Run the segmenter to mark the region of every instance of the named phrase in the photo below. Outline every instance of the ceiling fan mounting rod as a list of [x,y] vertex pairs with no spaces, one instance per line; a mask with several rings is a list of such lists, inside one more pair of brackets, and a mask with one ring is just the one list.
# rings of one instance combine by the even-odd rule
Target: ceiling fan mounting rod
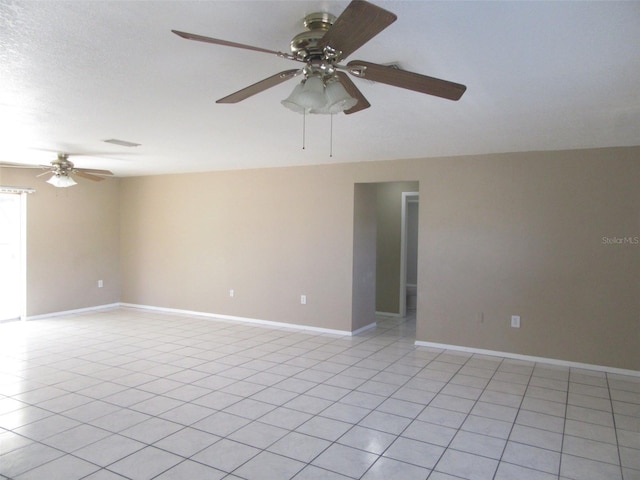
[[333,24],[336,20],[336,16],[330,13],[326,12],[314,12],[306,15],[304,19],[303,24],[308,30],[314,30],[318,29],[327,31]]

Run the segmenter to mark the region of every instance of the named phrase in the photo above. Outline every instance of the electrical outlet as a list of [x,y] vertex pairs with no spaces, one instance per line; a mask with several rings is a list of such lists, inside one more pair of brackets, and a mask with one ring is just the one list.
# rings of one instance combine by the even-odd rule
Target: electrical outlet
[[103,288],[103,280],[98,280],[98,288]]
[[520,316],[516,315],[512,315],[511,318],[511,327],[516,328],[520,328]]
[[229,297],[234,297],[235,293],[233,289],[230,289],[229,292]]
[[306,305],[307,301],[307,299],[306,295],[301,295],[300,298],[300,302],[302,305]]

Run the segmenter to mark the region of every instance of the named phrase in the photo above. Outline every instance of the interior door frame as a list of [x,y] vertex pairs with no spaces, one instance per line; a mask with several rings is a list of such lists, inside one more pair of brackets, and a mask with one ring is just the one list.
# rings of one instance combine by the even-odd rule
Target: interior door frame
[[401,263],[400,268],[399,311],[400,317],[406,317],[407,303],[406,299],[407,287],[406,277],[407,271],[407,245],[408,237],[407,233],[408,225],[408,203],[419,201],[419,192],[402,192],[401,215],[401,246],[400,259]]

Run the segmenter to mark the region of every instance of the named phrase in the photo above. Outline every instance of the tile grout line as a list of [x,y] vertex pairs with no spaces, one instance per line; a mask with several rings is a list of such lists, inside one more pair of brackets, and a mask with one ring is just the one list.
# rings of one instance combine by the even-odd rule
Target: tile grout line
[[[340,474],[339,472],[335,472],[326,468],[315,465],[313,465],[313,461],[319,457],[330,448],[334,445],[339,445],[358,450],[367,453],[375,455],[377,458],[372,463],[362,474],[359,478],[362,478],[376,463],[379,459],[383,457],[384,452],[395,442],[395,440],[381,453],[375,453],[357,448],[355,447],[341,444],[338,442],[342,437],[350,432],[354,427],[359,426],[359,423],[343,422],[344,423],[348,423],[351,425],[347,431],[342,434],[334,440],[330,441],[326,439],[319,437],[314,437],[329,441],[330,443],[327,447],[318,453],[314,458],[307,462],[307,466],[311,465],[317,468],[327,471]],[[373,356],[386,348],[396,342],[394,341],[375,350],[372,350],[370,354],[365,357],[362,357],[359,361],[354,364],[350,365],[347,369],[353,367],[359,363],[364,360],[369,359]],[[408,380],[401,385],[392,385],[396,387],[393,393],[385,396],[385,401],[391,398],[393,394],[405,385],[410,380]],[[308,421],[318,416],[333,405],[340,403],[340,399],[332,402],[332,404],[319,412],[310,419]],[[392,327],[378,334],[370,338],[373,339],[386,334],[390,331],[395,329],[397,327]],[[404,353],[404,355],[388,365],[385,369],[379,371],[378,373],[386,370],[389,366],[393,365],[410,353],[411,352]],[[370,409],[365,407],[360,407],[371,411],[359,421],[361,421],[372,413],[376,411],[377,407]],[[334,355],[326,360],[327,361],[332,358],[343,353],[343,352]],[[372,376],[364,381],[363,384],[371,380]],[[352,393],[357,391],[357,387],[354,389],[350,389]],[[368,340],[364,340],[358,344],[366,343]],[[327,379],[333,378],[339,374],[338,373]],[[401,434],[396,434],[396,440]],[[380,430],[376,430],[385,433],[389,433]],[[432,359],[428,362],[430,363],[435,359]],[[411,376],[411,378],[414,378],[416,374]],[[426,368],[426,364],[425,367],[421,367],[421,372],[422,368]],[[380,403],[380,405],[385,402],[384,401]],[[327,418],[332,419],[329,417],[322,417]],[[337,420],[338,421],[342,422],[342,420]],[[364,366],[359,368],[365,368]],[[379,383],[385,383],[384,381]],[[349,403],[344,405],[350,405]],[[369,428],[367,427],[361,427],[364,428]],[[357,378],[356,376],[352,378]],[[366,391],[362,393],[367,393]],[[344,395],[347,396],[348,394]]]
[[[460,427],[456,428],[457,432],[453,436],[438,459],[434,464],[432,471],[427,478],[428,479],[435,472],[437,466],[446,452],[447,452],[455,438],[468,418],[471,416],[471,412],[478,403],[481,396],[486,391],[488,386],[495,376],[499,369],[503,364],[505,359],[502,358],[495,369],[482,391],[474,401],[473,405],[465,415],[464,420],[460,423]],[[449,384],[452,378],[461,371],[463,367],[467,365],[471,360],[476,358],[476,354],[473,354],[465,361],[446,384],[445,387]],[[496,467],[496,472],[494,472],[494,477],[499,465],[499,461]],[[487,416],[482,418],[488,418]]]
[[624,480],[624,471],[622,463],[622,456],[621,456],[617,425],[615,412],[613,403],[613,399],[608,375],[605,371],[605,378],[609,395],[609,399],[611,407],[611,411],[613,426],[616,442],[616,449],[618,457],[621,479]]
[[[402,435],[411,425],[415,421],[416,421],[419,415],[423,413],[426,409],[436,397],[449,383],[450,379],[436,392],[429,392],[434,394],[433,398],[425,405],[423,407],[417,415],[397,434],[395,434],[396,438],[378,455],[378,459],[383,458],[384,455],[391,447]],[[430,360],[425,366],[421,368],[419,372],[411,376],[411,379],[413,379],[433,362],[437,360],[442,354],[446,353],[446,350],[444,350],[435,357]],[[451,378],[461,370],[464,364],[460,364],[459,368],[456,371]],[[377,460],[363,473],[363,477],[373,466],[377,461]],[[411,380],[409,380],[402,385],[398,387],[394,393],[407,384]],[[404,461],[402,462],[422,468],[427,468],[417,465]],[[431,467],[427,478],[432,474],[433,470]],[[441,456],[440,456],[436,462],[434,462],[434,467],[435,467]],[[391,398],[392,393],[386,398]],[[427,441],[422,443],[428,443]],[[443,452],[446,451],[446,447]],[[384,457],[387,458],[392,458],[390,457]],[[405,356],[409,354],[407,353]]]
[[559,466],[558,469],[558,477],[560,477],[562,470],[562,466],[563,460],[565,453],[565,444],[567,421],[567,416],[569,404],[569,393],[571,381],[571,368],[569,368],[567,378],[567,389],[565,397],[565,412],[563,424],[561,445]]
[[498,465],[492,479],[495,480],[501,463],[503,462],[503,458],[505,453],[514,429],[517,423],[518,416],[522,410],[522,406],[525,400],[527,391],[529,388],[537,363],[534,363],[532,367],[521,399],[518,406],[517,411],[512,424],[508,435],[505,441],[505,445],[498,460]]
[[[428,480],[431,476],[436,470],[435,469],[438,464],[449,447],[451,443],[459,431],[462,426],[464,422],[468,418],[469,414],[466,414],[464,420],[460,423],[460,427],[457,428],[456,434],[454,434],[449,442],[448,442],[446,447],[444,447],[443,451],[439,456],[437,461],[433,463],[433,468],[429,469],[431,470],[426,480]],[[443,386],[434,397],[434,400],[438,394],[449,384],[452,378],[454,378],[471,359],[475,357],[472,355],[467,358],[467,359],[462,365],[461,363],[459,367],[456,371]],[[442,354],[446,353],[446,350],[445,350],[437,356],[434,360],[435,360]],[[430,403],[426,406],[429,406],[431,402]],[[495,373],[491,376],[495,375]],[[497,372],[497,367],[496,370]],[[463,412],[458,412],[461,413]]]
[[[237,442],[246,445],[250,447],[259,449],[261,451],[260,452],[253,456],[249,458],[244,462],[236,467],[233,471],[234,472],[224,472],[229,474],[230,475],[231,475],[236,471],[256,457],[261,453],[264,452],[272,453],[268,451],[268,448],[272,445],[276,443],[279,439],[273,442],[268,446],[265,448],[259,448],[252,445],[245,444],[242,442]],[[315,457],[308,462],[302,462],[298,459],[292,458],[294,460],[302,463],[306,463],[305,467],[303,467],[303,469],[312,464],[313,460],[317,458],[324,452],[332,446],[332,445],[337,444],[337,440],[342,437],[344,435],[341,435],[338,439],[331,441],[329,445],[324,449],[318,453]],[[247,420],[249,420],[249,423],[229,433],[223,437],[221,437],[221,441],[223,439],[227,439],[227,440],[236,442],[236,440],[233,440],[228,437],[237,431],[253,423],[264,423],[259,421],[262,416],[255,419],[251,419],[247,418]],[[321,416],[321,413],[326,410],[332,405],[339,403],[339,399],[335,401],[326,399],[327,400],[332,402],[332,404],[328,406],[319,412],[314,415],[309,419],[306,421],[308,421],[318,416]],[[360,359],[357,363],[374,355],[384,349],[387,346],[382,346],[382,347],[375,350],[372,350],[370,354],[367,356]],[[312,370],[314,368],[312,367],[307,367],[302,369],[301,372],[296,373],[295,375],[304,371]],[[327,344],[322,344],[310,351],[312,351],[321,348]],[[293,393],[297,393],[296,397],[293,398],[298,398],[304,394],[304,392],[300,393],[296,392]],[[326,379],[328,380],[334,377],[340,373],[340,372],[334,374],[330,377]],[[328,358],[331,358],[342,353],[349,349],[345,349],[344,351],[334,355]],[[240,402],[243,400],[239,400],[239,401],[226,407],[225,408],[225,409]],[[316,386],[324,384],[324,382],[319,383],[315,382],[312,383],[316,383]],[[280,407],[287,408],[282,405],[278,405],[273,409]],[[233,383],[234,384],[245,380],[241,379]],[[358,424],[352,424],[349,430],[355,426]],[[295,432],[295,428],[294,430],[289,430],[288,434],[289,433]],[[300,357],[302,354],[292,357],[295,358]],[[288,345],[290,346],[283,346],[283,349],[287,348],[292,345]],[[317,363],[321,363],[323,361],[327,361],[330,359],[326,359],[319,362]],[[217,410],[217,412],[224,412],[224,408],[223,410]],[[283,365],[281,364],[286,364],[286,362],[281,362],[278,364]],[[343,371],[348,368],[350,367],[348,365]],[[186,426],[183,428],[188,428],[191,426]],[[204,447],[201,451],[207,448],[209,447]],[[291,457],[282,456],[285,458],[289,458]],[[293,378],[293,376],[289,376],[288,378]],[[322,399],[322,397],[316,397],[314,398],[318,398]],[[202,463],[195,460],[191,460],[200,463]],[[195,455],[194,453],[189,459]],[[230,367],[235,369],[235,366]],[[351,389],[352,392],[356,390],[352,389]],[[250,361],[255,359],[251,359],[247,361]],[[366,340],[363,342],[359,342],[362,343],[366,342]],[[300,425],[302,425],[307,422],[302,422],[304,423]],[[351,423],[349,422],[342,422],[345,423]],[[319,467],[315,466],[318,468],[322,468],[323,467]],[[273,388],[276,385],[272,385]],[[239,417],[241,418],[245,418],[247,417]],[[387,332],[383,332],[381,334],[385,333]],[[248,381],[250,383],[254,383],[249,381]],[[259,385],[263,386],[264,385],[258,384]],[[279,455],[277,454],[273,453],[275,455]],[[326,418],[330,418],[328,417],[323,417]],[[320,437],[315,437],[318,438],[322,438]],[[264,388],[268,388],[270,387],[266,387]],[[249,398],[251,397],[247,397],[245,398]],[[216,443],[218,442],[214,442],[214,444]],[[296,474],[300,472],[298,470],[298,472]],[[237,351],[236,354],[238,353]],[[220,373],[219,371],[218,374]],[[314,388],[316,387],[311,387]],[[302,412],[305,413],[307,412]],[[194,428],[196,427],[191,427]],[[347,433],[346,431],[345,434]],[[152,445],[147,445],[150,446]],[[367,452],[370,453],[372,452]],[[377,455],[380,456],[382,455]],[[207,464],[202,464],[205,465]],[[174,467],[169,467],[172,468]]]
[[[351,424],[351,427],[343,434],[339,436],[336,440],[330,441],[330,444],[324,449],[320,452],[311,460],[306,465],[312,465],[312,462],[317,458],[324,452],[334,445],[341,445],[358,450],[364,452],[372,454],[377,456],[377,458],[365,471],[362,475],[365,475],[378,460],[383,457],[384,453],[393,443],[393,442],[381,453],[376,453],[360,449],[356,447],[345,445],[339,443],[338,440],[351,431],[354,427],[359,426],[359,423],[343,422],[342,420],[332,419],[333,420]],[[371,353],[368,355],[359,359],[356,363],[350,365],[342,371],[355,366],[359,363],[363,361],[372,357],[397,342],[396,340],[383,344],[379,346],[381,347],[375,350],[371,350]],[[398,385],[392,384],[387,384],[396,387],[394,391],[388,395],[384,396],[386,400],[392,398],[393,394],[402,388],[412,379],[416,377],[419,372],[412,375],[406,375],[411,378],[402,384]],[[394,365],[411,353],[415,351],[415,347],[412,351],[408,351],[398,358],[392,362],[386,367],[378,372],[379,373],[384,371],[391,366]],[[387,329],[382,332],[373,336],[369,339],[376,339],[375,338],[386,335],[391,331],[396,329],[398,325]],[[322,416],[321,413],[328,409],[333,405],[340,403],[340,399],[338,399],[324,409],[319,412],[312,417]],[[445,351],[441,352],[435,357],[429,360],[429,361],[425,366],[421,367],[419,371],[422,371],[426,367],[437,358],[437,356],[441,355]],[[360,408],[365,408],[370,411],[364,418],[377,410],[377,407],[371,409],[364,407]],[[366,379],[362,379],[358,377],[352,377],[360,380],[364,380],[363,384],[371,380],[373,377]],[[344,351],[331,356],[324,361],[328,361],[335,356],[340,355],[344,353]],[[342,372],[339,372],[330,377],[326,380],[328,380],[340,374]],[[396,436],[396,440],[399,436],[400,438],[401,433],[397,434],[390,434]],[[361,341],[358,345],[360,345],[367,342],[368,340]],[[354,389],[350,389],[352,393],[357,391],[357,387]],[[324,467],[314,466],[321,469],[326,470]],[[423,407],[421,411],[422,411],[426,408],[428,404]],[[403,431],[414,421],[412,420]],[[390,433],[381,430],[377,430],[384,433]],[[330,417],[322,417],[325,418],[331,419]],[[365,367],[358,367],[361,368],[367,368]],[[310,370],[313,367],[309,367]],[[324,382],[320,383],[324,385]],[[385,382],[379,382],[382,383],[387,383]],[[344,404],[347,405],[352,405],[350,404]],[[402,417],[405,418],[410,418],[408,417]],[[323,438],[319,437],[314,437],[317,438]],[[362,393],[367,393],[366,391]],[[390,415],[395,415],[394,413]],[[326,471],[331,471],[330,469]],[[445,384],[442,388],[444,388]],[[375,430],[375,428],[372,429]]]
[[[340,438],[344,435],[344,434],[339,436],[337,440],[329,441],[329,445],[328,445],[314,456],[311,460],[307,462],[303,462],[297,459],[293,458],[292,459],[301,463],[306,463],[306,465],[296,472],[296,475],[300,473],[300,471],[301,471],[308,466],[312,465],[312,462],[319,457],[332,446],[337,444],[340,445],[337,441]],[[248,459],[243,463],[242,464],[237,466],[233,471],[228,473],[224,478],[226,478],[234,472],[241,468],[244,465],[256,457],[262,452],[265,452],[272,453],[275,455],[280,455],[272,452],[268,452],[268,448],[279,441],[279,439],[273,442],[265,448],[260,448],[261,452],[255,455]],[[307,420],[297,427],[295,428],[298,428],[306,423],[311,420],[322,415],[320,414],[329,408],[333,405],[340,402],[338,401],[340,400],[333,400],[325,399],[321,397],[313,397],[333,402],[329,405],[321,410],[317,413],[313,415]],[[376,350],[372,351],[370,355],[367,356],[360,359],[357,363],[361,361],[370,357],[384,348],[385,347],[383,347]],[[312,387],[311,389],[305,390],[307,391],[300,393],[296,392],[294,392],[298,394],[294,397],[294,399],[304,395],[304,393],[316,387]],[[308,371],[313,369],[312,365],[311,367],[306,367],[302,370],[294,375],[296,375],[304,371]],[[251,421],[248,425],[252,423],[259,422],[259,420],[262,416],[258,418]],[[332,471],[316,465],[313,465],[317,468],[328,471]],[[344,351],[331,356],[331,357],[328,358],[333,358],[334,356],[342,354],[345,351],[349,349],[345,349]],[[234,432],[232,432],[224,437],[222,438],[227,439],[228,439],[229,435],[231,435],[237,431],[236,429]],[[324,381],[320,383],[316,382],[312,382],[317,384],[315,385],[317,386],[324,385]],[[312,350],[311,351],[317,350],[319,348],[327,344],[322,344],[324,345],[320,345]],[[312,435],[308,435],[316,438],[328,441],[328,440],[321,437],[316,437]],[[344,433],[348,433],[356,424],[351,424],[351,426],[348,431]],[[332,375],[331,377],[327,378],[327,380],[334,377],[340,373],[340,372]],[[300,354],[293,357],[296,358],[300,357],[305,354]],[[289,430],[288,434],[289,433],[292,433],[296,431],[296,429],[292,429],[294,430]],[[327,359],[317,362],[320,363],[324,361],[328,361],[330,359]],[[343,371],[347,369],[348,368],[354,365],[351,365],[344,368]],[[335,420],[328,417],[324,417],[322,418],[327,418],[331,420]],[[340,420],[336,420],[345,423],[352,423],[350,422],[343,422]],[[292,457],[287,457],[283,455],[281,455],[285,458],[290,458]],[[286,377],[288,378],[292,378],[295,376],[291,375],[293,376]],[[287,362],[282,362],[279,364],[284,364]],[[351,392],[355,391],[355,389],[351,389]],[[287,348],[291,346],[291,345],[282,348]],[[283,407],[285,406],[281,405],[279,406],[285,408]],[[235,441],[237,440],[233,440],[229,439],[231,441]],[[366,342],[365,340],[364,342],[360,342],[362,343]],[[239,429],[245,427],[240,427]],[[306,413],[308,412],[304,412],[302,413]],[[243,442],[239,442],[237,443],[241,443]],[[285,436],[287,435],[286,433]],[[252,447],[255,448],[257,447]]]
[[[194,453],[188,457],[184,457],[181,455],[177,455],[184,459],[179,463],[182,463],[187,460],[189,460],[206,466],[210,466],[205,463],[199,462],[198,460],[194,460],[192,457],[204,450],[224,439],[235,442],[237,440],[230,440],[229,436],[241,429],[253,423],[259,422],[260,417],[255,419],[239,416],[237,417],[245,419],[250,422],[245,425],[241,426],[223,436],[215,435],[217,434],[212,434],[220,438],[210,445],[206,447],[203,447],[200,451]],[[185,425],[179,424],[184,427],[178,431],[172,433],[156,441],[151,444],[146,444],[145,448],[150,447],[157,448],[161,447],[154,447],[154,444],[161,440],[177,433],[188,428],[193,428],[210,434],[212,433],[201,430],[196,427],[193,427],[193,424],[189,425]],[[237,470],[263,452],[267,451],[267,448],[259,448],[252,445],[245,444],[242,442],[237,442],[248,446],[260,450],[260,451],[246,460],[246,461],[239,465],[235,467],[233,471]],[[214,373],[207,376],[218,375],[223,372],[227,371],[254,360],[256,360],[259,358],[251,358],[247,357],[247,361],[242,364],[234,365],[229,365],[229,367],[219,372]],[[224,409],[211,409],[216,411],[204,419],[208,418],[220,412],[225,413],[224,410],[229,407],[233,406],[241,401],[251,397],[252,396],[248,396],[242,398],[236,402],[226,406]],[[231,377],[223,377],[228,378],[235,381],[227,386],[230,386],[243,381],[246,381],[246,379],[238,379]],[[232,355],[236,355],[240,352],[249,349],[244,349],[237,352],[227,354],[218,358],[224,358]],[[248,382],[264,387],[261,391],[270,387],[252,382]],[[278,351],[290,347],[291,345],[286,346],[282,344],[282,348],[275,351]],[[211,393],[223,390],[221,389],[209,389]],[[237,342],[233,342],[236,343],[241,342],[248,339],[244,338],[240,338]],[[281,365],[285,364],[285,362],[272,362],[277,365]],[[164,419],[157,415],[152,415],[151,418],[157,418]],[[296,398],[302,395],[302,393],[292,392],[297,394],[295,398]],[[313,367],[305,367],[302,371],[308,370]],[[182,404],[191,404],[193,401],[187,401]],[[231,472],[223,472],[226,473],[225,477],[231,475]],[[191,382],[184,385],[193,385],[193,382]],[[277,406],[274,406],[274,409],[283,406],[281,405]],[[256,373],[260,373],[262,370],[256,370]],[[167,469],[167,471],[174,467],[173,465]],[[196,400],[207,394],[202,395],[194,400]],[[167,411],[170,411],[179,407],[175,407]],[[293,358],[299,357],[301,355],[296,355],[298,356],[293,356]],[[123,459],[128,457],[124,457],[116,461],[119,461]],[[133,454],[137,452],[132,452],[129,456]],[[290,376],[286,378],[293,378]],[[233,414],[227,413],[230,415],[235,415]],[[289,433],[293,431],[294,430],[290,430]],[[165,472],[157,474],[160,475]],[[211,360],[214,362],[217,360]],[[135,388],[134,386],[130,388]],[[135,404],[130,406],[135,406]],[[161,413],[166,413],[165,411]],[[277,440],[273,442],[274,444]],[[168,453],[173,453],[172,451]],[[321,348],[320,347],[315,348]],[[283,337],[278,337],[281,338]],[[198,357],[193,357],[196,358]],[[176,387],[179,388],[181,387]],[[164,392],[167,393],[169,392]],[[255,392],[258,393],[260,392]],[[125,407],[128,408],[130,407]],[[196,423],[198,422],[193,422]],[[284,457],[287,458],[289,457]]]

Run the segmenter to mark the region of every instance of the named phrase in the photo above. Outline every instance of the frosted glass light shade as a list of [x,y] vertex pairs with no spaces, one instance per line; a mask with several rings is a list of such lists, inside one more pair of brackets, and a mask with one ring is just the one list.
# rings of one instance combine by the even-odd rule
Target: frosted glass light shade
[[300,104],[299,101],[300,94],[302,90],[303,83],[299,83],[294,89],[287,99],[281,101],[282,105],[291,110],[297,113],[305,113],[305,107]]
[[281,102],[284,106],[297,113],[330,114],[338,113],[351,108],[356,105],[357,99],[350,96],[342,84],[338,81],[334,79],[330,79],[326,86],[321,78],[317,76],[310,76],[301,83],[297,85],[287,99]]
[[282,101],[282,104],[290,110],[300,113],[308,112],[313,109],[321,108],[325,104],[324,89],[324,84],[319,77],[309,77],[297,86],[293,90],[287,99]]
[[67,175],[54,174],[47,182],[54,186],[63,188],[72,186],[77,184],[72,178]]
[[[327,113],[333,114],[342,112],[355,106],[358,100],[350,96],[342,84],[338,81],[333,81],[328,83],[325,90],[326,101],[325,106]],[[326,112],[318,112],[322,114]]]
[[284,106],[296,112],[301,113],[308,112],[313,109],[317,109],[322,108],[325,103],[324,83],[321,78],[315,76],[311,76],[296,86],[288,98],[281,102]]
[[300,92],[299,99],[299,103],[307,109],[321,108],[325,104],[324,89],[324,83],[319,77],[311,76],[304,83]]

